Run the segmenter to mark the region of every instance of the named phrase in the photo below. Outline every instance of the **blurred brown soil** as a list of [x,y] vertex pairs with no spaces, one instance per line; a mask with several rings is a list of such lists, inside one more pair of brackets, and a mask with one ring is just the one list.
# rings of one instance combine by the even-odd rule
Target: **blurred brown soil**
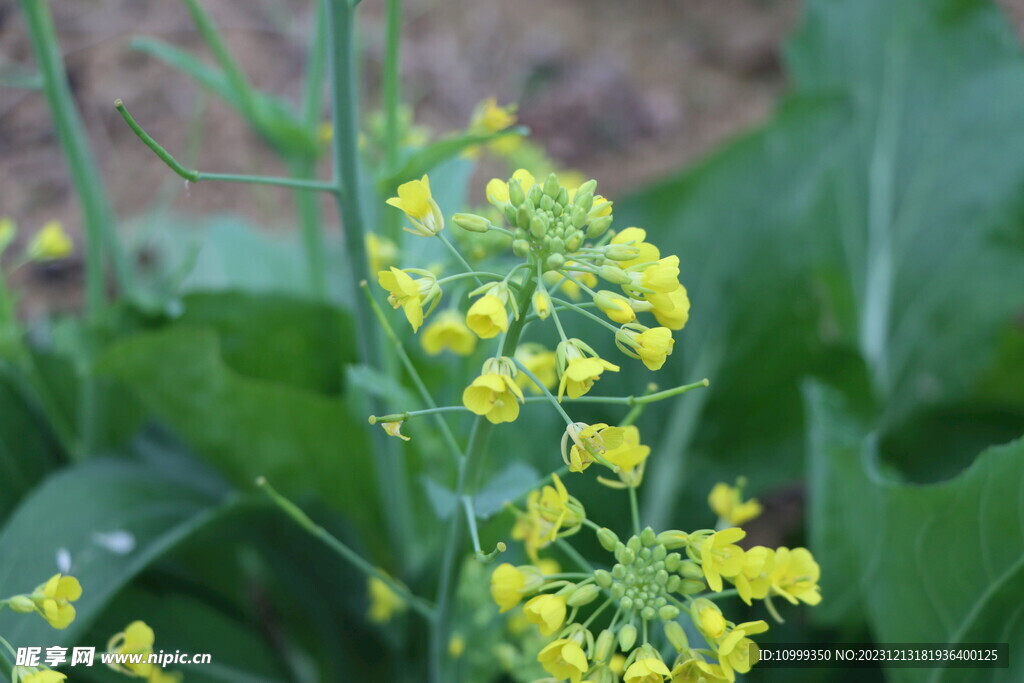
[[[798,0],[517,0],[407,0],[403,44],[403,97],[414,106],[416,121],[442,133],[464,127],[476,102],[488,96],[520,104],[520,118],[558,161],[599,179],[605,194],[615,197],[699,157],[721,141],[765,119],[783,85],[778,48],[798,18]],[[144,148],[116,115],[111,102],[120,96],[150,133],[189,166],[209,171],[284,174],[288,171],[228,107],[177,72],[128,46],[134,36],[157,37],[210,60],[181,2],[127,0],[55,0],[51,3],[71,83],[115,208],[122,219],[144,214],[158,204],[184,216],[233,211],[267,227],[290,229],[295,221],[288,191],[220,183],[186,186]],[[61,219],[80,242],[80,216],[45,103],[39,92],[0,88],[0,215],[16,218],[24,237],[48,219]],[[254,85],[298,102],[314,3],[309,0],[203,0]],[[82,264],[72,261],[18,273],[30,310],[76,305]],[[379,103],[378,77],[383,49],[383,0],[364,0],[359,35],[369,79],[362,99],[368,108]],[[22,18],[14,0],[0,0],[0,69],[33,62]],[[1011,18],[1018,26],[1024,24],[1024,0],[1005,0]]]

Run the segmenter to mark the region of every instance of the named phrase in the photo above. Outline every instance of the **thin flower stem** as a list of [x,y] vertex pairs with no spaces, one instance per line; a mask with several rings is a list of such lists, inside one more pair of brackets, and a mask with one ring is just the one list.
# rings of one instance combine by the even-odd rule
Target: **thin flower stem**
[[115,99],[114,106],[127,124],[141,141],[148,147],[172,170],[187,181],[196,182],[204,180],[217,180],[244,183],[280,186],[299,190],[337,192],[336,183],[329,181],[320,181],[308,179],[204,172],[184,168],[169,152],[160,145],[138,124],[125,107],[121,99]]
[[563,418],[568,426],[574,424],[574,420],[567,414],[558,401],[538,378],[517,359],[513,358],[513,361],[519,369],[523,373],[543,392],[544,397],[530,397],[545,400],[551,403]]
[[596,296],[596,292],[592,289],[577,279],[572,276],[567,272],[563,272],[562,275],[588,293],[592,296]]
[[495,280],[503,280],[505,276],[495,273],[483,271],[469,271],[444,277],[437,280],[437,284],[440,285],[466,278],[472,277],[477,279],[481,277],[484,277]]
[[595,531],[600,531],[602,527],[594,522],[588,518],[584,517],[582,520],[583,524],[591,528]]
[[588,572],[593,572],[594,568],[588,560],[584,557],[570,544],[561,538],[556,538],[555,541],[556,545],[562,550],[579,566]]
[[614,333],[619,333],[619,328],[609,323],[601,318],[578,306],[562,299],[554,298],[553,301],[582,315],[589,318],[607,328]]
[[[448,239],[442,232],[438,232],[436,235],[440,240],[453,255],[456,259],[465,269],[467,273],[473,273],[475,272],[473,268],[465,259],[461,253]],[[483,284],[479,277],[473,276],[479,286],[482,286]]]
[[600,606],[583,622],[582,627],[587,629],[593,621],[609,606],[615,602],[611,597]]
[[714,593],[710,593],[699,596],[710,600],[714,601],[717,600],[732,597],[738,595],[738,589],[728,589]]
[[275,490],[265,478],[260,477],[256,482],[268,495],[275,504],[305,530],[319,539],[358,569],[368,576],[377,578],[387,584],[390,589],[405,600],[409,605],[429,621],[434,619],[435,611],[428,601],[415,595],[406,587],[373,565],[325,529],[317,524],[298,506]]
[[[458,406],[438,407],[433,397],[401,342],[383,311],[370,292],[364,281],[362,288],[369,302],[370,307],[388,338],[393,344],[396,354],[408,373],[414,384],[421,399],[429,408],[422,410],[405,412],[406,418],[426,414],[435,414],[436,423],[449,447],[459,461],[463,458],[462,450],[447,423],[438,413],[461,409],[465,410],[465,406]],[[382,417],[376,421],[385,421]]]
[[[596,308],[596,304],[592,302],[585,302],[575,305],[579,308]],[[563,312],[572,310],[564,306],[552,306],[553,311]],[[527,322],[532,322],[538,319],[537,313],[530,313],[527,317]],[[557,290],[557,285],[548,290],[549,295]]]
[[637,497],[636,487],[630,486],[628,489],[633,527],[634,534],[639,536],[641,532],[639,509]]
[[479,539],[479,535],[476,520],[475,508],[472,496],[464,495],[462,501],[466,517],[467,524],[470,534],[474,550],[477,554],[482,552]]
[[644,396],[633,398],[632,404],[646,404],[659,401],[686,393],[694,389],[705,388],[711,383],[706,378],[691,384],[683,385]]

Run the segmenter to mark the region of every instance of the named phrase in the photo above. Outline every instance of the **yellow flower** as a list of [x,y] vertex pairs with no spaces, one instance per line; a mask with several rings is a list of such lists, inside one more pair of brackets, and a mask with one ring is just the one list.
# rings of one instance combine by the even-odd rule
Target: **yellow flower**
[[715,683],[728,681],[720,665],[710,664],[698,655],[694,656],[678,664],[671,672],[671,683]]
[[436,319],[425,328],[421,341],[423,348],[431,355],[437,355],[447,349],[460,356],[470,355],[476,347],[477,338],[465,324],[460,314],[453,310],[446,310],[437,315]]
[[551,314],[552,301],[547,291],[542,288],[538,288],[535,292],[532,298],[532,303],[533,309],[539,319],[546,320]]
[[820,575],[820,568],[810,552],[804,548],[789,549],[781,546],[775,552],[773,569],[770,576],[772,592],[781,596],[791,603],[796,605],[800,600],[809,605],[817,605],[821,600],[820,589],[818,582]]
[[496,568],[492,574],[490,588],[492,597],[502,613],[507,611],[518,605],[523,595],[536,591],[543,584],[543,575],[540,569],[530,565],[514,566],[508,563],[503,563]]
[[743,565],[740,573],[732,578],[739,595],[748,606],[753,599],[763,599],[767,596],[771,583],[770,575],[774,567],[775,550],[762,546],[755,546],[743,552]]
[[460,634],[454,634],[450,639],[448,648],[449,654],[452,658],[456,659],[460,658],[465,651],[466,645],[465,640]]
[[599,357],[593,349],[578,339],[570,339],[559,343],[556,351],[558,363],[558,369],[560,381],[558,395],[559,402],[567,392],[569,397],[575,399],[587,393],[605,370],[618,372],[619,367]]
[[397,263],[398,255],[398,249],[394,242],[388,239],[371,232],[366,234],[366,246],[369,257],[369,264],[371,272],[376,272],[388,269]]
[[693,623],[708,639],[715,640],[723,636],[727,629],[727,622],[717,605],[705,598],[699,598],[694,600],[690,607]]
[[515,367],[508,358],[491,359],[484,364],[484,372],[474,380],[463,392],[463,404],[474,414],[484,416],[493,424],[515,421],[519,414],[519,403],[524,400],[522,391],[515,379]]
[[399,595],[395,593],[385,581],[375,576],[370,576],[367,581],[367,587],[370,603],[367,613],[367,618],[376,623],[385,623],[391,620],[394,615],[405,610],[407,604]]
[[[538,343],[527,343],[519,346],[515,353],[515,359],[534,375],[548,390],[552,389],[557,385],[556,356],[555,352],[548,350]],[[519,385],[523,388],[528,389],[533,395],[539,395],[543,393],[542,389],[536,385],[530,377],[524,373],[519,373],[516,378]]]
[[601,311],[616,323],[625,324],[633,322],[636,318],[636,314],[630,303],[630,300],[623,296],[607,290],[600,290],[593,298],[594,302]]
[[730,682],[735,680],[735,672],[748,673],[759,657],[759,650],[754,642],[748,636],[768,631],[768,624],[763,621],[739,623],[726,635],[717,641],[717,655],[725,678]]
[[690,305],[686,289],[681,284],[680,287],[669,294],[649,296],[648,301],[653,305],[653,314],[659,324],[672,330],[682,330],[688,320]]
[[660,259],[654,263],[639,270],[629,271],[633,286],[638,288],[642,291],[646,290],[650,293],[661,294],[667,294],[679,288],[679,260],[677,256],[673,255]]
[[50,669],[42,668],[33,668],[16,666],[12,673],[12,678],[15,683],[59,683],[67,678],[64,674]]
[[614,674],[620,675],[624,673],[626,659],[625,655],[616,652],[612,657],[609,663],[609,667]]
[[575,683],[579,683],[583,674],[588,670],[589,664],[585,652],[576,641],[568,639],[559,639],[550,643],[538,653],[538,661],[547,672],[560,679],[567,679]]
[[[114,635],[107,644],[107,652],[115,654],[134,654],[143,655],[142,659],[144,660],[153,652],[154,632],[145,622],[137,620],[130,623],[125,630]],[[128,662],[109,664],[112,668],[126,674],[141,677],[148,677],[153,667],[151,663],[143,661],[139,663]]]
[[412,224],[414,229],[404,228],[410,233],[423,236],[434,236],[444,229],[444,220],[439,207],[433,198],[430,189],[428,176],[424,175],[422,179],[410,181],[402,184],[398,187],[398,196],[387,199],[386,203],[403,211]]
[[665,677],[670,675],[670,672],[666,665],[659,659],[652,657],[647,657],[643,658],[638,658],[625,672],[624,679],[625,683],[661,683]]
[[[582,295],[582,291],[579,285],[555,271],[548,271],[543,276],[544,282],[547,286],[556,290],[559,289],[573,301],[578,301]],[[589,272],[583,273],[577,272],[573,275],[578,282],[587,287],[592,288],[597,286],[598,280],[595,274]],[[565,262],[565,268],[576,264],[575,262],[570,260]]]
[[[441,292],[434,275],[428,271],[410,268],[409,272],[413,272],[425,276],[414,280],[406,271],[391,266],[389,271],[378,271],[378,283],[389,292],[388,302],[395,309],[402,308],[415,333],[422,324],[424,319],[440,300]],[[425,314],[423,309],[425,305],[430,306]]]
[[492,338],[503,332],[507,331],[509,323],[505,302],[498,295],[488,293],[476,300],[467,312],[466,325],[482,339]]
[[13,220],[8,217],[0,218],[0,256],[14,239],[16,235],[16,226]]
[[47,223],[34,237],[28,245],[27,254],[31,260],[40,261],[49,261],[63,259],[72,253],[73,244],[70,238],[59,221],[54,220]]
[[[553,486],[545,486],[539,491],[533,491],[528,501],[528,511],[536,514],[550,529],[545,535],[547,540],[554,540],[556,536],[570,535],[578,531],[586,517],[584,509],[578,499],[569,495],[566,488],[557,474],[551,473]],[[561,531],[563,527],[568,528],[566,532]]]
[[10,600],[9,605],[13,611],[21,613],[38,612],[53,628],[61,630],[67,628],[74,620],[76,613],[75,609],[70,603],[76,601],[81,597],[82,589],[78,580],[72,576],[63,576],[57,573],[46,582],[38,586],[31,594],[15,596]]
[[515,104],[504,107],[498,106],[496,98],[490,97],[478,104],[469,127],[473,131],[484,133],[496,133],[502,131],[516,123]]
[[385,432],[390,436],[398,438],[404,441],[410,441],[411,437],[406,436],[401,433],[401,427],[404,422],[400,420],[398,421],[380,423]]
[[644,463],[650,453],[650,447],[640,444],[640,435],[637,427],[630,425],[622,429],[621,443],[613,448],[607,448],[604,453],[604,458],[620,469],[620,476],[632,474],[633,470]]
[[[619,449],[624,444],[625,430],[602,423],[591,425],[580,422],[568,426],[563,434],[561,442],[561,449],[563,460],[569,467],[570,472],[582,472],[600,457],[604,456],[607,451]],[[568,446],[571,439],[572,445]]]
[[615,337],[616,344],[621,351],[627,355],[640,359],[649,370],[656,371],[661,369],[674,347],[674,342],[671,331],[664,327],[649,328],[637,323],[631,323],[620,328]]
[[[509,183],[500,179],[495,178],[488,182],[486,189],[487,201],[499,209],[503,209],[511,204],[509,189]],[[512,179],[518,181],[524,193],[528,193],[529,191],[536,183],[535,177],[528,171],[524,169],[517,169],[512,175]]]
[[708,498],[709,507],[718,515],[719,519],[731,526],[739,526],[759,516],[762,511],[762,506],[755,498],[744,502],[742,498],[742,489],[745,483],[745,479],[739,478],[735,487],[722,482],[717,483],[712,489]]
[[656,262],[660,259],[660,252],[656,246],[646,241],[646,231],[636,227],[629,227],[616,234],[609,243],[619,245],[629,245],[639,249],[638,257],[625,261],[619,261],[618,265],[624,269],[644,263]]
[[545,636],[550,636],[562,627],[566,614],[566,599],[562,596],[546,594],[541,594],[530,599],[524,606],[524,614],[530,622],[537,625],[541,634]]
[[700,553],[702,568],[709,587],[715,592],[722,591],[722,577],[730,578],[739,574],[743,566],[743,549],[734,544],[746,536],[746,532],[738,528],[729,528],[711,534],[703,540],[700,546]]

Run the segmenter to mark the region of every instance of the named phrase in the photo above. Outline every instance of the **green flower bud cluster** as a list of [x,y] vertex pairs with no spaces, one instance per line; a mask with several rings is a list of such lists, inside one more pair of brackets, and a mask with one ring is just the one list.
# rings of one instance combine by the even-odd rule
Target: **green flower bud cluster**
[[513,251],[523,258],[532,251],[546,270],[557,270],[565,264],[567,255],[579,249],[587,238],[597,238],[607,231],[612,222],[610,204],[602,199],[600,204],[595,204],[596,181],[590,180],[579,187],[570,200],[569,190],[560,184],[556,175],[551,173],[546,181],[524,188],[517,178],[512,178],[508,185],[509,203],[505,208],[505,217],[514,229]]
[[[610,595],[624,612],[634,612],[646,621],[671,621],[677,618],[680,611],[672,594],[686,596],[702,592],[705,588],[700,567],[696,563],[669,549],[659,541],[653,529],[649,527],[638,536],[633,536],[624,543],[618,540],[611,549],[617,561],[610,572],[601,570],[595,571],[595,579],[598,585],[608,590]],[[609,546],[607,534],[602,534],[607,538],[601,539]]]

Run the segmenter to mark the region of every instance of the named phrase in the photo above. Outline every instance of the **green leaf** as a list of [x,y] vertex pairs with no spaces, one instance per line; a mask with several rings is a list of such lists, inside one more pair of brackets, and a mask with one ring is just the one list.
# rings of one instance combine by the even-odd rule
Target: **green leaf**
[[140,334],[113,345],[98,363],[97,372],[115,377],[130,387],[145,407],[172,427],[185,441],[239,485],[249,487],[257,476],[265,476],[280,490],[290,496],[314,493],[358,520],[366,520],[372,471],[366,419],[351,415],[342,401],[277,382],[244,376],[226,364],[219,337],[213,330],[181,325],[160,331]]
[[[0,546],[6,550],[0,558],[0,594],[28,593],[58,571],[57,556],[62,549],[71,556],[71,573],[79,579],[84,589],[81,599],[75,603],[77,618],[66,630],[56,631],[37,615],[13,614],[9,609],[0,613],[0,633],[15,645],[66,645],[76,642],[108,602],[134,576],[169,549],[214,519],[228,506],[227,489],[182,468],[169,470],[123,461],[93,460],[63,470],[47,479],[21,503],[0,533]],[[101,542],[102,534],[123,533],[132,541],[128,552],[112,550]]]
[[329,305],[280,294],[269,293],[258,295],[230,292],[198,292],[184,297],[185,311],[177,322],[181,324],[214,329],[218,335],[224,363],[235,371],[248,377],[286,384],[314,392],[332,395],[340,395],[344,376],[342,368],[356,361],[355,343],[351,334],[352,322],[348,314]]
[[[985,450],[968,469],[949,481],[929,485],[904,485],[888,479],[880,472],[877,440],[856,420],[850,417],[837,394],[815,384],[807,392],[810,426],[812,547],[822,567],[823,600],[815,615],[842,619],[852,603],[863,603],[878,642],[921,642],[950,643],[1009,642],[1012,653],[1024,645],[1024,439]],[[888,673],[895,681],[1019,681],[1023,666],[1011,657],[1011,669],[890,669]]]
[[855,110],[851,124],[835,145],[844,151],[828,182],[835,202],[834,223],[843,247],[841,263],[847,274],[849,292],[856,305],[856,319],[845,321],[850,341],[861,350],[889,419],[896,419],[922,405],[956,399],[993,358],[995,337],[1014,312],[1024,305],[1023,250],[1009,246],[1024,237],[1024,141],[1018,133],[1024,116],[1024,62],[1015,32],[995,4],[984,0],[821,0],[810,4],[803,25],[789,45],[787,63],[798,93],[841,93]]
[[402,183],[419,178],[443,162],[471,147],[509,135],[526,135],[529,131],[523,127],[517,126],[497,133],[485,134],[477,134],[467,133],[448,137],[433,143],[409,156],[398,170],[380,181],[381,192],[391,193]]
[[15,372],[9,368],[5,368],[0,374],[0,520],[2,520],[45,474],[59,463],[61,458],[61,449],[47,421],[30,402]]

